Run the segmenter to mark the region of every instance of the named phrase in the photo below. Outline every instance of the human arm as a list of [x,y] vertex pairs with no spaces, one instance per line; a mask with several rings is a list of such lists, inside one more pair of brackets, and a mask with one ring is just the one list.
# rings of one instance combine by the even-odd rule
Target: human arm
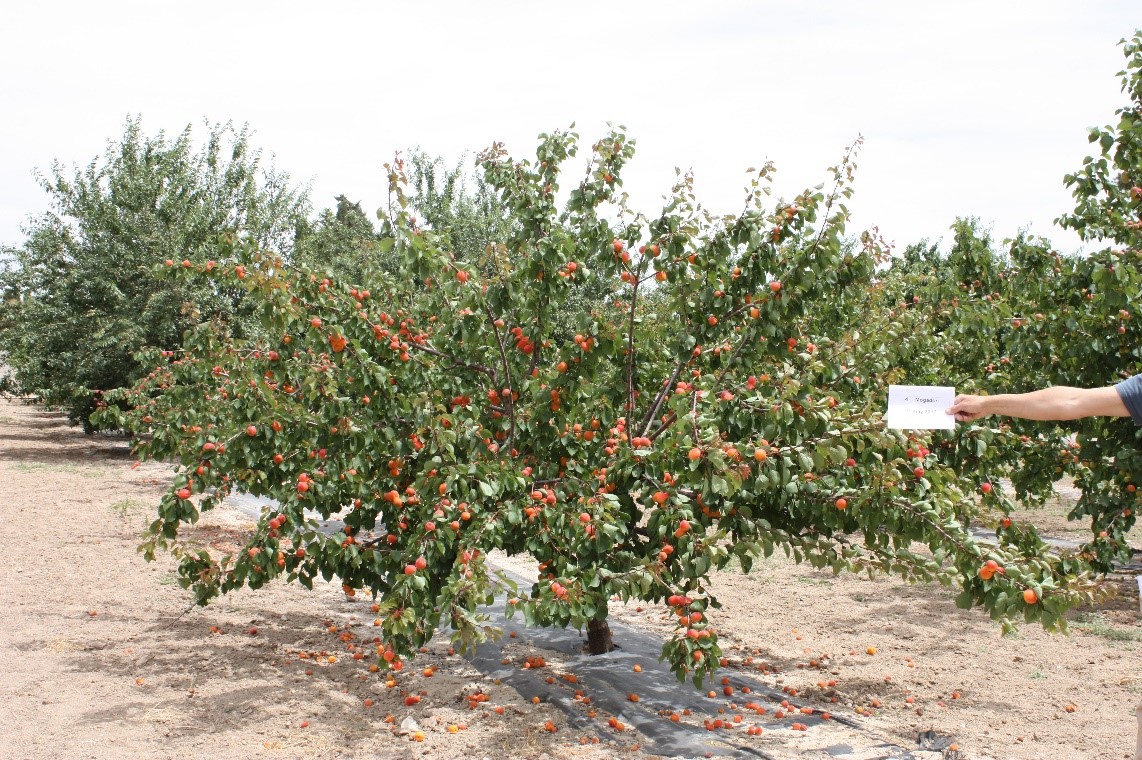
[[955,416],[958,421],[968,421],[995,414],[1034,420],[1071,420],[1093,416],[1125,417],[1131,414],[1114,386],[1090,389],[1061,386],[1054,386],[1027,393],[984,396],[963,394],[957,395],[952,406],[945,413]]

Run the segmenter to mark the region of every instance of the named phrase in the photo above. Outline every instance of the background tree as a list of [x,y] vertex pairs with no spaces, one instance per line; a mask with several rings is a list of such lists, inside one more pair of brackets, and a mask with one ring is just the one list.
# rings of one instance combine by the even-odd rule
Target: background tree
[[0,277],[0,291],[6,295],[0,311],[0,349],[19,390],[66,409],[70,418],[89,429],[98,391],[128,386],[142,374],[133,354],[144,346],[176,348],[185,329],[199,319],[223,313],[235,317],[242,290],[218,284],[204,286],[155,280],[152,266],[166,259],[204,263],[214,250],[220,231],[235,230],[260,247],[290,252],[296,229],[308,213],[305,193],[290,187],[288,176],[265,164],[261,152],[251,147],[248,129],[235,130],[231,125],[210,125],[201,147],[196,148],[190,127],[172,139],[163,134],[145,136],[138,118],[129,120],[122,139],[109,143],[104,154],[82,169],[55,164],[40,181],[50,200],[51,210],[28,222],[26,242],[6,252],[13,262]]
[[[902,382],[951,384],[966,392],[1028,392],[1050,384],[1099,388],[1141,371],[1132,294],[1142,292],[1142,279],[1135,250],[1111,248],[1082,255],[1063,255],[1044,240],[1021,235],[999,247],[960,222],[950,252],[930,266],[893,268],[883,274],[888,300],[884,307],[896,313],[899,324],[889,329],[882,352],[895,358],[893,376]],[[1029,547],[1042,543],[1033,525],[1014,523],[1009,517],[1017,499],[1027,505],[1042,504],[1062,478],[1071,477],[1082,493],[1070,517],[1089,520],[1093,539],[1077,553],[1085,563],[1106,572],[1114,561],[1128,560],[1132,550],[1124,535],[1133,527],[1138,503],[1136,483],[1142,439],[1130,420],[1097,418],[1059,423],[997,417],[961,426],[953,433],[934,435],[931,446],[963,477],[974,479],[998,509],[990,525],[1010,540]],[[1005,493],[999,480],[1009,478],[1014,489]]]
[[386,262],[381,236],[358,202],[350,202],[345,195],[336,196],[336,208],[323,210],[316,220],[306,226],[298,237],[291,259],[316,271],[327,270],[340,279],[357,282],[361,281],[366,271],[375,266],[393,268],[393,264]]
[[[890,323],[876,351],[891,362],[884,378],[894,383],[952,385],[960,392],[996,392],[1030,390],[1043,382],[1027,374],[1025,367],[1012,359],[1010,342],[1027,294],[1015,281],[1019,277],[1018,250],[1030,241],[1023,237],[1000,245],[973,219],[960,219],[952,226],[953,238],[946,254],[927,241],[910,247],[880,275],[879,304],[868,307],[865,313],[887,315]],[[1004,418],[957,426],[956,431],[933,433],[930,446],[990,507],[976,519],[1025,552],[1036,552],[1044,544],[1033,524],[1011,519],[1013,509],[1041,504],[1054,493],[1052,486],[1066,474],[1075,474],[1071,427]],[[1077,571],[1086,565],[1085,561],[1068,566]]]
[[422,150],[411,151],[405,163],[408,171],[409,191],[408,199],[413,215],[411,222],[435,231],[460,260],[475,264],[488,257],[490,249],[508,238],[510,226],[518,222],[510,217],[500,197],[479,174],[470,174],[465,167],[466,157],[453,167],[447,166],[442,158],[431,156]]
[[[455,167],[448,167],[441,158],[416,150],[409,155],[406,165],[409,187],[408,202],[413,214],[411,222],[436,232],[442,245],[451,250],[456,259],[485,274],[504,269],[506,259],[512,254],[505,242],[520,233],[520,226],[524,221],[512,215],[505,200],[480,172],[469,174],[462,159]],[[614,296],[620,283],[612,278],[586,273],[568,282],[568,290],[561,311],[549,315],[555,340],[568,341],[573,337],[578,316],[601,310],[608,298]],[[611,176],[611,187],[621,187],[621,180]]]

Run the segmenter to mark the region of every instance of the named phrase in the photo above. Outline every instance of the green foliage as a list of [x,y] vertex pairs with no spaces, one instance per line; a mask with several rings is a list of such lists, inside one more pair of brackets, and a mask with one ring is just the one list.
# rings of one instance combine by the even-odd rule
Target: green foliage
[[[485,275],[503,268],[511,252],[506,242],[519,233],[519,219],[511,214],[508,205],[482,175],[468,176],[461,164],[449,169],[440,158],[431,158],[420,150],[409,155],[407,166],[407,178],[410,188],[408,202],[413,214],[411,223],[429,228],[439,236],[440,245],[452,252],[456,260],[468,264]],[[587,273],[568,281],[569,288],[560,311],[548,315],[554,339],[566,342],[574,336],[577,319],[599,309],[615,291],[615,280]],[[612,177],[611,186],[622,183]]]
[[25,244],[5,252],[9,262],[0,276],[0,344],[18,389],[66,409],[72,421],[90,427],[89,418],[101,390],[128,386],[140,377],[140,366],[132,355],[144,346],[176,347],[184,330],[202,316],[234,313],[242,291],[231,287],[208,287],[155,280],[152,267],[166,258],[203,263],[212,252],[220,230],[239,230],[255,245],[289,251],[297,223],[305,217],[306,197],[288,188],[288,177],[263,165],[260,153],[250,147],[247,129],[236,131],[229,125],[210,126],[203,148],[196,150],[189,127],[172,140],[163,134],[148,138],[137,119],[128,121],[123,137],[83,169],[56,165],[40,182],[50,199],[51,210],[29,222]]
[[459,260],[474,264],[486,259],[497,244],[506,239],[513,221],[496,193],[481,176],[468,177],[463,167],[463,162],[449,169],[440,158],[432,158],[421,150],[412,151],[407,161],[410,195],[409,200],[414,216],[411,221],[434,231],[441,236],[442,245],[450,248]]
[[1081,169],[1065,178],[1066,184],[1072,188],[1076,203],[1075,210],[1057,220],[1061,225],[1074,230],[1087,240],[1104,240],[1132,247],[1136,246],[1140,229],[1139,204],[1142,199],[1142,103],[1142,33],[1136,32],[1132,38],[1122,42],[1127,67],[1120,72],[1121,88],[1128,98],[1128,104],[1117,111],[1118,125],[1092,128],[1089,134],[1089,142],[1098,146],[1099,155],[1086,158]]
[[[358,203],[351,203],[343,194],[336,198],[336,208],[323,210],[316,221],[307,225],[299,235],[291,259],[297,263],[317,271],[326,270],[340,279],[359,282],[369,269],[375,266],[386,267],[385,255],[381,243],[381,237]],[[390,262],[388,268],[393,269]]]

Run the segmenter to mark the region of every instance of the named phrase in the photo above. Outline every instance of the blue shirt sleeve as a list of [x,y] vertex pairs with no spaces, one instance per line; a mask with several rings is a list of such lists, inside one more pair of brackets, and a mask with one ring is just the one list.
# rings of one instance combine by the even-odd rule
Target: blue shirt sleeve
[[1114,386],[1136,425],[1142,426],[1142,374],[1138,374]]

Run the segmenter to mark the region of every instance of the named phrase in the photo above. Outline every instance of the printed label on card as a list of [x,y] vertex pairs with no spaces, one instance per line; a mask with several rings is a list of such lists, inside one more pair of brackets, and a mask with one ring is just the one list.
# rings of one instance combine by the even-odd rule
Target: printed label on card
[[954,387],[938,386],[922,386],[890,385],[889,389],[887,410],[885,417],[887,427],[897,429],[955,429],[955,420],[953,416],[946,414],[946,410],[953,405],[955,394]]

